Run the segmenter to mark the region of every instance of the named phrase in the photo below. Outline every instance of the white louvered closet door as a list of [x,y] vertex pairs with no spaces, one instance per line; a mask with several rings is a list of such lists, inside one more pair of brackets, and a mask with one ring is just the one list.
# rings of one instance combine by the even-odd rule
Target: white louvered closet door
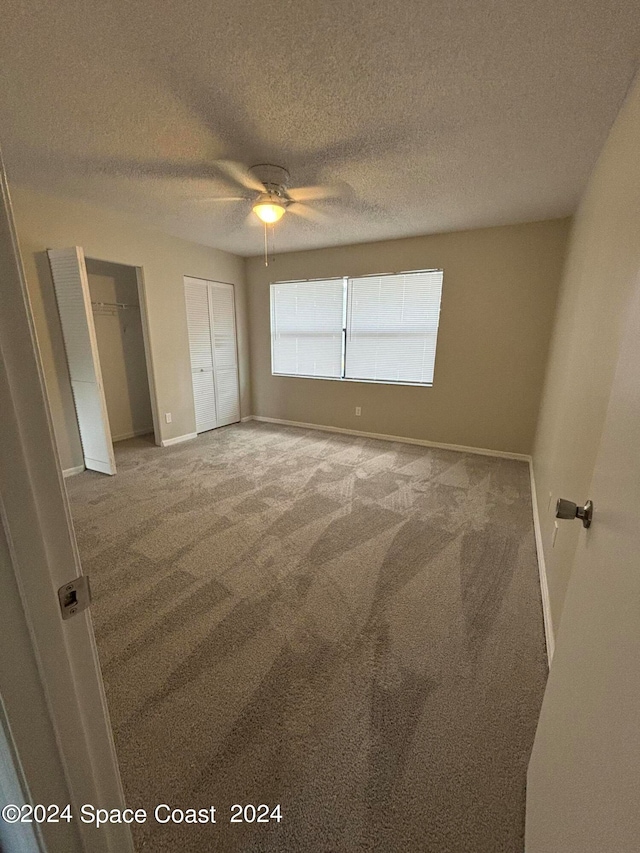
[[117,472],[103,386],[86,269],[83,250],[79,246],[65,249],[47,250],[60,318],[84,460],[86,468],[112,475]]
[[208,283],[199,279],[185,278],[185,293],[191,364],[196,426],[196,432],[200,433],[214,428],[218,425],[217,420],[212,334],[210,312]]
[[213,282],[209,284],[211,317],[213,321],[214,371],[217,407],[217,415],[218,427],[240,421],[240,413],[236,335],[235,321],[234,290],[233,285]]

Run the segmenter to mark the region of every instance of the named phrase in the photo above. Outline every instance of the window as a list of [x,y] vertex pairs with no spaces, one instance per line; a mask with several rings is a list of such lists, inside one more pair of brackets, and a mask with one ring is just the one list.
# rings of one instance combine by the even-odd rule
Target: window
[[272,373],[277,374],[332,378],[343,378],[342,362],[344,314],[344,285],[342,279],[323,281],[276,283],[271,286]]
[[396,274],[309,281],[278,282],[271,285],[272,374],[402,384],[432,385],[433,378],[443,273],[440,269]]

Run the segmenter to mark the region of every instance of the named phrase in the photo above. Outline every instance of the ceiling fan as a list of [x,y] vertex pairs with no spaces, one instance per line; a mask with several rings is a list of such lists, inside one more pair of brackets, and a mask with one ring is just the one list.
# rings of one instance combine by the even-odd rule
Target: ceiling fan
[[259,164],[249,167],[237,162],[226,160],[217,160],[213,165],[220,171],[247,190],[252,191],[256,195],[223,196],[202,200],[239,201],[252,201],[252,211],[264,224],[273,224],[279,221],[286,211],[306,218],[320,220],[325,217],[305,202],[344,196],[347,188],[337,184],[290,188],[290,174],[284,167],[272,164]]
[[251,191],[252,195],[228,196],[220,196],[201,200],[205,201],[235,201],[242,202],[251,201],[250,218],[254,213],[264,225],[265,241],[265,265],[268,265],[268,253],[267,226],[276,224],[288,212],[310,220],[323,221],[326,217],[306,202],[346,196],[346,185],[323,185],[289,188],[290,174],[284,167],[272,164],[259,164],[249,167],[237,162],[228,160],[217,160],[213,165],[226,176],[245,189]]

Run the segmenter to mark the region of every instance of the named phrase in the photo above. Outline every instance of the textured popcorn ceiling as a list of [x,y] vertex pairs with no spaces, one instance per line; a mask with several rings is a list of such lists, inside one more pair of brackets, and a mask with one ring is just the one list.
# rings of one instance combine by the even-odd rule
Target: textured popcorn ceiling
[[246,224],[250,203],[205,201],[208,196],[235,193],[234,186],[205,164],[220,156],[248,163],[273,162],[289,168],[293,185],[342,181],[353,189],[343,203],[321,202],[315,205],[330,217],[322,224],[287,215],[276,227],[276,251],[302,249],[561,216],[572,212],[637,66],[640,49],[640,8],[636,0],[401,0],[395,3],[378,0],[198,0],[9,2],[4,2],[0,46],[3,80],[0,90],[0,136],[12,181],[130,213],[147,224],[179,236],[249,256],[262,251],[261,227]]

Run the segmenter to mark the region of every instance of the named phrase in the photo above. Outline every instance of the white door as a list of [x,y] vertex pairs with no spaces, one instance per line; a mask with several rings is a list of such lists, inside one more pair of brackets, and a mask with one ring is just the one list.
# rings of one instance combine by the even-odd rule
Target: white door
[[225,283],[209,282],[210,307],[213,329],[216,401],[218,427],[240,421],[237,353],[235,320],[234,287]]
[[104,392],[86,268],[83,250],[79,246],[56,250],[47,250],[60,318],[76,413],[86,468],[113,475],[116,471],[112,440]]
[[209,290],[206,282],[197,279],[185,278],[185,292],[188,328],[196,425],[196,432],[200,433],[215,428],[217,423],[212,337],[209,304]]
[[[38,850],[71,853],[134,853],[129,825],[105,823],[100,829],[80,821],[79,806],[85,802],[110,809],[125,807],[89,610],[77,613],[65,621],[61,616],[56,589],[82,574],[69,509],[54,440],[45,388],[2,160],[0,154],[0,275],[3,305],[0,314],[0,524],[0,620],[4,654],[0,656],[0,720],[11,755],[4,750],[0,758],[13,763],[25,802],[63,807],[71,803],[69,820],[60,815],[57,822],[31,823],[39,837]],[[0,831],[1,846],[10,844],[7,825]],[[17,849],[28,850],[28,826]],[[56,818],[55,810],[47,810],[48,817]]]
[[565,602],[553,660],[528,773],[526,851],[532,853],[635,853],[640,847],[640,635],[640,284],[630,307],[589,495],[564,496],[571,500],[593,499],[595,509],[592,527],[582,533]]
[[196,429],[199,433],[240,420],[234,298],[234,290],[232,285],[185,277],[185,293],[192,373]]

